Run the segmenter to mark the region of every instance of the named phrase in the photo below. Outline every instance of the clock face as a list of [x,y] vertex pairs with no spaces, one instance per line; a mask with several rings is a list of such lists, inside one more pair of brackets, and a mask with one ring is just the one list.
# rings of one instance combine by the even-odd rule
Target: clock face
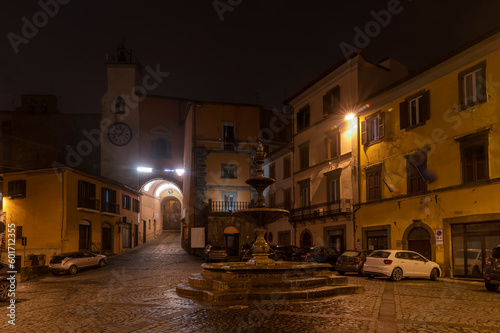
[[131,141],[132,137],[132,131],[130,127],[125,123],[121,122],[118,122],[111,125],[108,130],[108,137],[111,143],[118,146],[123,146],[127,144]]

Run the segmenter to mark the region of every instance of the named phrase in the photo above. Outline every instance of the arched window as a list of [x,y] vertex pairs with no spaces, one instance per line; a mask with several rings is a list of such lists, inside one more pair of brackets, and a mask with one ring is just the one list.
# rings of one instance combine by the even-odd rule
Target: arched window
[[300,246],[303,247],[308,247],[312,246],[312,236],[309,230],[305,229],[302,233],[300,241]]
[[118,114],[124,114],[125,112],[125,100],[120,96],[116,99],[115,104],[115,113]]

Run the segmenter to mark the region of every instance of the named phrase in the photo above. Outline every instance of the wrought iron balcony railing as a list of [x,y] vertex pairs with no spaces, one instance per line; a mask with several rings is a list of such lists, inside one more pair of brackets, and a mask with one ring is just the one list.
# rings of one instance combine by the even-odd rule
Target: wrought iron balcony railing
[[110,202],[102,202],[101,207],[101,212],[106,213],[110,213],[114,214],[119,215],[120,211],[120,205]]
[[78,207],[76,208],[81,208],[93,210],[98,211],[100,210],[100,200],[92,198],[78,197]]
[[341,199],[341,200],[319,204],[306,207],[298,208],[291,211],[290,221],[297,221],[318,218],[325,216],[330,216],[343,213],[348,213],[352,212],[352,199]]

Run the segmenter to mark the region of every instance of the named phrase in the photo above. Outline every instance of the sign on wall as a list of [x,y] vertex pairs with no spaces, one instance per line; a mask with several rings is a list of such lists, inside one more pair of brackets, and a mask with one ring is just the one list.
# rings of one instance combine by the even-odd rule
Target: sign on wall
[[436,233],[435,231],[436,237],[436,245],[443,245],[443,230],[441,229],[436,229]]
[[205,248],[205,228],[193,228],[195,227],[191,228],[191,248]]

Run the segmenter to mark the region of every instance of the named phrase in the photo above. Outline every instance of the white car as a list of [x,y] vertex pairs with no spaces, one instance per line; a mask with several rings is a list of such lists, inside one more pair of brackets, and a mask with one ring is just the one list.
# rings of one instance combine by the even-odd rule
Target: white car
[[85,268],[96,266],[100,267],[104,267],[107,262],[107,258],[105,255],[97,254],[91,252],[85,251],[80,252],[64,253],[59,255],[53,256],[49,264],[49,270],[52,274],[57,275],[60,273],[76,274],[80,269]]
[[389,277],[395,281],[399,281],[403,278],[407,277],[428,278],[435,281],[441,274],[441,267],[436,263],[427,259],[418,253],[406,250],[376,250],[367,257],[363,269],[363,275],[372,278],[376,276],[384,276]]

